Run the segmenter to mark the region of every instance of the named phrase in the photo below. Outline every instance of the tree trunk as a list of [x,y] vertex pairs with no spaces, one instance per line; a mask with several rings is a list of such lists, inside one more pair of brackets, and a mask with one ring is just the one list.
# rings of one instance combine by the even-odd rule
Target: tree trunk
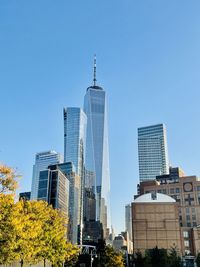
[[21,261],[21,267],[23,267],[23,263],[24,263],[22,258]]
[[46,260],[44,258],[44,267],[46,267]]

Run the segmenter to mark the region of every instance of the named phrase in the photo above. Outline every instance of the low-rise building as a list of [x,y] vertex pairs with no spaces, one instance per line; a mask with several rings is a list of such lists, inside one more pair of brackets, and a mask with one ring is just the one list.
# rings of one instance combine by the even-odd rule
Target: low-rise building
[[177,204],[175,200],[169,196],[163,194],[157,193],[149,193],[143,195],[136,198],[132,204],[132,215],[133,245],[134,253],[139,250],[144,254],[147,249],[151,249],[155,247],[162,248],[169,250],[175,246],[180,254],[182,255],[181,233],[180,228],[179,222],[178,209]]
[[139,195],[150,193],[160,193],[165,194],[171,197],[176,201],[178,209],[179,222],[181,229],[181,239],[183,250],[183,254],[188,255],[196,255],[198,250],[198,244],[195,244],[197,237],[197,226],[200,225],[200,179],[196,176],[186,176],[180,168],[169,168],[169,174],[157,176],[156,180],[148,181],[141,182],[138,186],[138,194],[135,198]]

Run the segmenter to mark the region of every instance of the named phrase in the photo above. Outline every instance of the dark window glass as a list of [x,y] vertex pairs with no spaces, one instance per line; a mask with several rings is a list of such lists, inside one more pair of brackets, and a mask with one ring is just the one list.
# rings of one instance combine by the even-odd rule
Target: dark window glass
[[180,193],[180,188],[176,188],[176,193]]
[[190,215],[186,215],[186,220],[189,221],[190,221]]
[[42,189],[38,191],[38,198],[42,198],[47,197],[47,190],[46,189]]
[[47,188],[47,184],[48,180],[43,180],[39,181],[39,189]]

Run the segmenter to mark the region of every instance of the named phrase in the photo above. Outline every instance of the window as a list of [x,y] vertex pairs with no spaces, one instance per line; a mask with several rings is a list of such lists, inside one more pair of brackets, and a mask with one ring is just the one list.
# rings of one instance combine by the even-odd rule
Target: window
[[195,221],[196,221],[196,215],[192,215],[192,220]]
[[48,180],[42,180],[40,181],[39,182],[39,189],[43,189],[48,187],[47,186]]
[[43,198],[47,197],[47,189],[41,189],[43,190],[39,190],[38,193],[38,198]]
[[193,227],[196,227],[197,225],[197,223],[195,222],[193,222]]
[[188,238],[189,237],[189,233],[187,231],[183,231],[183,236],[184,238]]
[[174,194],[175,192],[174,188],[170,188],[170,194]]
[[180,193],[180,188],[176,188],[176,193]]
[[195,214],[195,208],[191,208],[193,214],[194,212]]
[[187,206],[186,208],[186,212],[187,214],[190,213],[190,210]]
[[196,189],[198,191],[200,191],[200,186],[197,186]]
[[189,242],[190,241],[186,240],[184,242],[185,247],[189,247]]
[[189,221],[190,221],[190,215],[186,215],[186,220]]
[[187,227],[191,227],[191,223],[188,223],[187,221]]

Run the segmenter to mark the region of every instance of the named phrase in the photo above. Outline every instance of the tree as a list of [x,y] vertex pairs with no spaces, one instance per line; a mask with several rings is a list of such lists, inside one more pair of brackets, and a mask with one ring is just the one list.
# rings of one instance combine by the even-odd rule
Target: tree
[[135,254],[135,258],[134,263],[135,261],[135,267],[144,267],[145,265],[145,259],[142,255],[142,253],[138,250]]
[[157,245],[155,248],[147,250],[146,252],[145,259],[145,266],[148,267],[167,267],[168,262],[167,251],[168,250],[162,249],[158,249]]
[[78,253],[78,249],[74,246],[66,241],[66,219],[60,211],[53,208],[43,201],[28,201],[22,199],[16,204],[19,217],[17,218],[18,222],[17,233],[16,232],[17,237],[16,241],[18,245],[16,250],[17,254],[20,259],[22,263],[25,262],[34,263],[43,260],[45,265],[47,259],[50,262],[55,266],[61,266],[65,260],[70,260]]
[[179,255],[178,257],[177,249],[174,245],[170,250],[168,258],[169,262],[169,266],[172,267],[181,267],[181,259]]
[[122,253],[118,252],[115,251],[111,246],[107,246],[105,245],[105,241],[101,240],[97,246],[97,255],[98,257],[94,259],[94,261],[93,266],[110,267],[124,267],[124,258]]
[[65,266],[70,267],[76,266],[74,265],[76,264],[78,260],[79,250],[75,245],[74,247],[71,243],[67,243],[66,253],[65,260]]
[[200,253],[198,253],[196,259],[196,261],[197,267],[200,267]]
[[21,267],[25,262],[30,263],[35,263],[39,262],[42,249],[41,240],[44,234],[44,230],[45,222],[48,218],[49,214],[48,213],[48,207],[47,203],[40,201],[29,201],[22,199],[16,203],[14,208],[15,210],[15,219],[13,220],[14,228],[14,233],[16,245],[14,249],[15,259],[21,261]]
[[61,266],[65,259],[69,261],[78,253],[78,249],[66,241],[66,230],[65,219],[59,211],[54,209],[45,202],[41,201],[33,201],[21,200],[15,204],[13,195],[9,195],[0,194],[0,211],[1,209],[0,218],[0,263],[9,263],[21,260],[21,267],[25,263],[36,263],[42,260],[51,262],[56,266]]
[[124,267],[124,261],[123,254],[121,253],[116,252],[111,246],[106,246],[105,252],[106,260],[105,267],[116,267],[116,266],[120,267]]
[[13,192],[15,191],[18,185],[18,178],[20,178],[20,175],[17,174],[15,169],[12,168],[2,164],[0,164],[0,193],[4,193]]
[[0,244],[0,264],[9,263],[13,262],[15,255],[13,251],[15,244],[14,230],[13,221],[14,217],[15,217],[13,208],[14,206],[14,199],[13,195],[5,195],[0,193]]
[[48,217],[43,226],[43,233],[40,240],[40,244],[42,248],[40,253],[38,254],[45,260],[47,260],[53,263],[53,265],[62,265],[62,263],[66,261],[70,261],[78,252],[78,251],[77,247],[76,247],[66,241],[66,219],[63,215],[62,213],[55,209],[54,209],[50,206],[49,205],[47,209],[48,211]]

